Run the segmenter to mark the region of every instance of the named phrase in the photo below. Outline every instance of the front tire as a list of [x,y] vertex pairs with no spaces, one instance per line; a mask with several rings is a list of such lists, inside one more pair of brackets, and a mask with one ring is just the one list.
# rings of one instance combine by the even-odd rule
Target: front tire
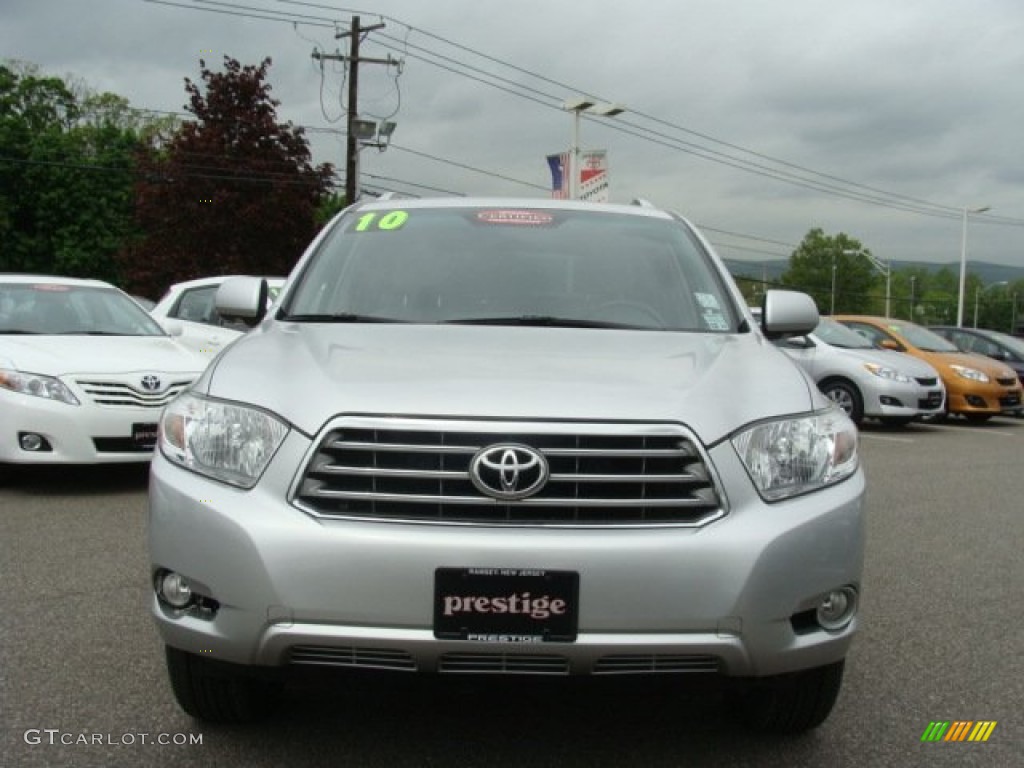
[[166,664],[173,692],[180,707],[194,718],[214,723],[243,723],[257,720],[272,710],[280,698],[282,686],[279,682],[258,678],[245,667],[205,658],[167,646],[166,651]]
[[747,724],[756,729],[777,734],[783,733],[796,734],[815,728],[824,722],[831,712],[840,692],[845,661],[840,661],[833,664],[778,676],[751,681],[740,702],[742,717]]
[[857,387],[847,381],[839,379],[829,379],[821,383],[819,387],[823,394],[839,406],[854,423],[859,426],[863,419],[863,399]]
[[992,418],[992,414],[978,413],[968,413],[964,415],[968,422],[976,424],[984,423],[988,421]]

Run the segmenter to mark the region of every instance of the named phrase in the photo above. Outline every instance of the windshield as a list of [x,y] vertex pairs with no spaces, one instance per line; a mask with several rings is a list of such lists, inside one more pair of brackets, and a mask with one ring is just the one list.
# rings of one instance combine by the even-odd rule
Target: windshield
[[850,349],[877,349],[870,341],[846,326],[836,321],[823,317],[812,333],[820,340],[831,346]]
[[930,330],[912,323],[893,321],[887,321],[885,329],[895,335],[902,338],[912,346],[922,351],[939,352],[956,352],[960,351],[954,344]]
[[549,209],[446,207],[411,207],[407,209],[357,211],[341,219],[304,270],[278,317],[300,321],[449,323],[631,328],[649,330],[736,331],[738,320],[722,279],[690,231],[677,220],[602,212]]
[[159,325],[131,298],[112,288],[39,282],[41,283],[0,283],[0,334],[73,335],[160,336],[165,334]]

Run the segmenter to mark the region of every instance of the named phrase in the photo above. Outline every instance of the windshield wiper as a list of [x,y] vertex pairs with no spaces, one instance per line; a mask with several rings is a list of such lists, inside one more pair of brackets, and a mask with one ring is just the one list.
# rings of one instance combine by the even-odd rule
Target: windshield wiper
[[292,315],[284,314],[279,318],[284,321],[301,322],[340,323],[405,323],[410,322],[402,319],[344,312],[329,314],[300,314]]
[[515,316],[472,317],[455,319],[441,321],[442,324],[513,326],[585,328],[662,330],[645,326],[571,318],[564,318],[546,315],[522,315]]

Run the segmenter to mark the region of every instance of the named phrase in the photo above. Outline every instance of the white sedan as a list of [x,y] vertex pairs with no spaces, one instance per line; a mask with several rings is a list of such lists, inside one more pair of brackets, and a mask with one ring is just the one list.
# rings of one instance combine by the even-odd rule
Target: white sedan
[[[180,328],[180,342],[209,361],[225,346],[244,334],[246,327],[227,322],[217,313],[215,302],[217,288],[231,276],[218,276],[197,279],[174,284],[149,312],[168,331],[176,332]],[[268,303],[272,303],[286,281],[283,277],[266,277],[269,289]]]
[[18,464],[109,463],[149,461],[156,439],[156,425],[163,407],[193,382],[203,370],[204,360],[177,343],[128,295],[103,281],[29,275],[0,274],[0,470]]

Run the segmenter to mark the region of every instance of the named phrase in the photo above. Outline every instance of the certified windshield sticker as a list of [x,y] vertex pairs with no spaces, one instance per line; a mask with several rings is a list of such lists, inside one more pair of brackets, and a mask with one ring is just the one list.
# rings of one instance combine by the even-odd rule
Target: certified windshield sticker
[[700,292],[695,292],[695,298],[702,311],[703,320],[706,327],[711,330],[720,331],[728,330],[728,323],[722,311],[718,300],[716,296],[712,294]]
[[729,326],[724,317],[720,312],[715,311],[713,312],[705,312],[704,317],[705,324],[708,329],[718,331],[727,331]]
[[538,211],[500,209],[502,210],[485,210],[477,212],[477,220],[484,223],[529,226],[542,226],[551,224],[555,219],[552,215]]
[[717,298],[711,294],[698,292],[695,295],[698,302],[701,307],[706,310],[719,310],[720,308]]
[[357,219],[352,231],[358,232],[379,231],[390,231],[402,228],[409,218],[409,212],[402,210],[397,210],[384,213],[372,212],[364,214]]

